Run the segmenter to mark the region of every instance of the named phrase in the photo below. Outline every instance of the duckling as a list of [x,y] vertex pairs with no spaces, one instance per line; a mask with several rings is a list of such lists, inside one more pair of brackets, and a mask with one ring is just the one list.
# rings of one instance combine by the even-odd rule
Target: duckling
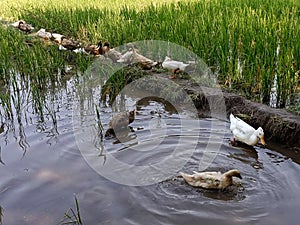
[[232,177],[237,177],[241,179],[242,179],[241,175],[239,170],[234,169],[226,172],[222,174],[221,172],[193,172],[195,173],[191,175],[184,173],[180,173],[180,174],[188,184],[195,187],[199,187],[207,189],[222,189],[222,190],[232,185],[233,181]]
[[128,129],[128,125],[134,121],[136,113],[136,110],[131,110],[133,111],[126,112],[122,112],[117,114],[112,117],[109,123],[109,127],[105,135],[106,137],[111,135],[115,136],[116,132],[114,131],[120,131]]
[[13,26],[17,28],[22,31],[27,32],[25,33],[30,33],[34,28],[32,25],[28,24],[23,20],[20,20],[15,23],[13,23]]

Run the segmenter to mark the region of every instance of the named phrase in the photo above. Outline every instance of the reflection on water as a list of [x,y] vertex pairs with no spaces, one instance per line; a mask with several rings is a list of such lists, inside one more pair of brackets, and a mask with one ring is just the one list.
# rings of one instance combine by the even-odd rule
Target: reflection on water
[[[286,147],[268,143],[268,149],[257,146],[253,148],[234,147],[229,144],[230,135],[228,122],[210,118],[197,119],[192,112],[184,111],[179,112],[177,108],[158,98],[146,98],[140,99],[123,97],[111,108],[103,105],[99,108],[103,125],[106,128],[112,113],[124,109],[137,108],[137,119],[131,124],[135,132],[129,131],[119,143],[115,138],[104,139],[100,143],[96,133],[89,136],[99,151],[93,153],[95,162],[104,168],[110,155],[123,162],[135,166],[149,166],[153,171],[153,176],[164,171],[158,170],[157,163],[162,161],[167,164],[174,152],[175,146],[180,148],[174,157],[186,160],[184,166],[176,171],[177,165],[170,165],[175,171],[172,175],[164,180],[144,186],[127,186],[113,182],[94,171],[84,159],[76,144],[73,127],[72,112],[75,95],[75,77],[58,87],[54,86],[44,93],[45,103],[41,111],[35,109],[32,101],[23,100],[33,97],[24,89],[18,93],[11,92],[12,98],[11,117],[5,117],[5,108],[1,104],[1,114],[0,145],[1,149],[0,182],[0,204],[3,209],[3,224],[56,224],[61,220],[64,214],[74,202],[74,192],[78,198],[83,224],[192,224],[298,224],[297,214],[300,200],[299,189],[300,151],[287,151]],[[199,169],[199,162],[208,154],[216,154],[215,158],[206,170],[217,170],[224,171],[235,168],[241,171],[243,179],[235,181],[233,186],[224,191],[205,190],[188,186],[178,174],[181,170],[188,173]],[[89,119],[91,124],[96,121],[95,114],[85,117],[84,126]],[[122,168],[111,168],[111,173],[121,174]],[[92,102],[77,102],[81,108],[86,104],[93,106]],[[91,93],[94,99],[101,92],[94,89]],[[148,173],[139,179],[149,180]],[[192,155],[183,154],[192,149]],[[213,143],[208,147],[208,138]],[[213,147],[220,145],[220,150]],[[181,129],[187,125],[188,129]]]

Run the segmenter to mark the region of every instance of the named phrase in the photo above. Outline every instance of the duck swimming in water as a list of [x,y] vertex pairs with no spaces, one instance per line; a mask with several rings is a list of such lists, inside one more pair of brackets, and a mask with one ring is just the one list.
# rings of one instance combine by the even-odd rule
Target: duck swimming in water
[[131,110],[133,111],[126,112],[122,112],[117,114],[112,117],[109,123],[109,127],[107,130],[105,135],[106,137],[111,135],[115,136],[118,131],[126,130],[128,129],[128,125],[134,121],[136,113],[136,110]]
[[231,177],[237,177],[241,179],[242,179],[241,175],[239,170],[234,169],[226,172],[222,174],[221,172],[195,172],[192,175],[184,173],[180,173],[180,174],[188,184],[195,187],[199,187],[207,189],[224,189],[232,185],[233,183],[233,178]]
[[266,145],[264,138],[264,132],[262,128],[260,127],[256,130],[251,126],[239,118],[234,116],[233,114],[230,114],[230,129],[233,134],[234,138],[232,142],[234,143],[235,141],[236,140],[244,143],[248,145],[252,146],[256,145],[260,140],[263,145]]

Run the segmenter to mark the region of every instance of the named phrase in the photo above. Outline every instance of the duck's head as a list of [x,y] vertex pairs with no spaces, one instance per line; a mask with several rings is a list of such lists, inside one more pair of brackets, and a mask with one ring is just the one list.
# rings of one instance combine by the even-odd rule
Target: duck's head
[[129,48],[137,49],[137,46],[134,44],[130,42],[126,44],[126,47]]
[[54,42],[58,44],[61,44],[64,39],[68,40],[67,39],[66,37],[62,35],[63,36],[58,37],[54,39]]
[[255,135],[259,138],[261,143],[264,145],[266,145],[264,138],[264,132],[262,128],[260,127],[255,131]]
[[135,109],[131,111],[129,111],[129,117],[128,115],[129,119],[129,123],[132,123],[134,121],[136,113],[136,110]]
[[103,47],[102,40],[100,40],[97,45],[99,47],[97,48],[102,48]]
[[108,49],[110,45],[108,41],[106,41],[103,46],[106,47],[108,47]]
[[102,48],[102,52],[105,53],[109,51],[109,42],[106,41],[103,46]]
[[25,21],[23,20],[19,20],[18,23],[19,27],[20,26],[23,24],[25,24]]
[[235,169],[231,170],[230,170],[224,174],[228,175],[227,176],[233,177],[237,177],[241,179],[242,179],[242,177],[239,170]]
[[167,56],[165,56],[164,62],[171,61],[171,58]]

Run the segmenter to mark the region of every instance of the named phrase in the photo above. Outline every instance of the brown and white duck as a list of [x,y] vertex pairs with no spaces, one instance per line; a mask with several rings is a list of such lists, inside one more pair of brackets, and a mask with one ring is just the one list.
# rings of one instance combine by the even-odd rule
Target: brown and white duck
[[85,52],[89,54],[98,55],[100,54],[100,48],[102,48],[102,43],[100,40],[97,45],[91,44],[86,45],[84,48]]
[[28,24],[23,20],[20,20],[16,22],[11,25],[16,28],[17,28],[22,31],[28,33],[29,33],[35,28],[32,25]]
[[121,58],[122,54],[118,51],[113,48],[110,48],[110,46],[109,42],[105,42],[103,46],[103,50],[102,50],[106,56],[112,60],[114,62],[116,62]]
[[114,115],[111,119],[109,123],[109,127],[106,132],[105,136],[109,136],[111,135],[115,136],[118,131],[126,130],[128,129],[128,125],[134,121],[136,114],[136,110],[131,110],[133,111],[125,112],[121,112],[117,114]]
[[180,173],[180,174],[188,184],[195,187],[199,187],[207,189],[224,189],[232,185],[233,183],[233,177],[237,177],[241,179],[242,179],[241,175],[239,170],[234,169],[226,172],[222,174],[221,172],[195,172],[192,175],[184,173]]
[[60,43],[58,43],[59,45],[59,49],[62,50],[74,50],[80,47],[80,43],[77,41],[71,39],[65,38],[67,37],[62,36]]
[[158,63],[138,53],[136,49],[132,47],[129,50],[123,54],[117,62],[122,63],[133,64],[137,64],[143,69],[150,69],[154,66],[158,64]]
[[45,40],[50,40],[52,38],[52,34],[51,33],[46,31],[46,29],[42,28],[38,31],[37,31],[36,35],[39,37],[44,39]]

